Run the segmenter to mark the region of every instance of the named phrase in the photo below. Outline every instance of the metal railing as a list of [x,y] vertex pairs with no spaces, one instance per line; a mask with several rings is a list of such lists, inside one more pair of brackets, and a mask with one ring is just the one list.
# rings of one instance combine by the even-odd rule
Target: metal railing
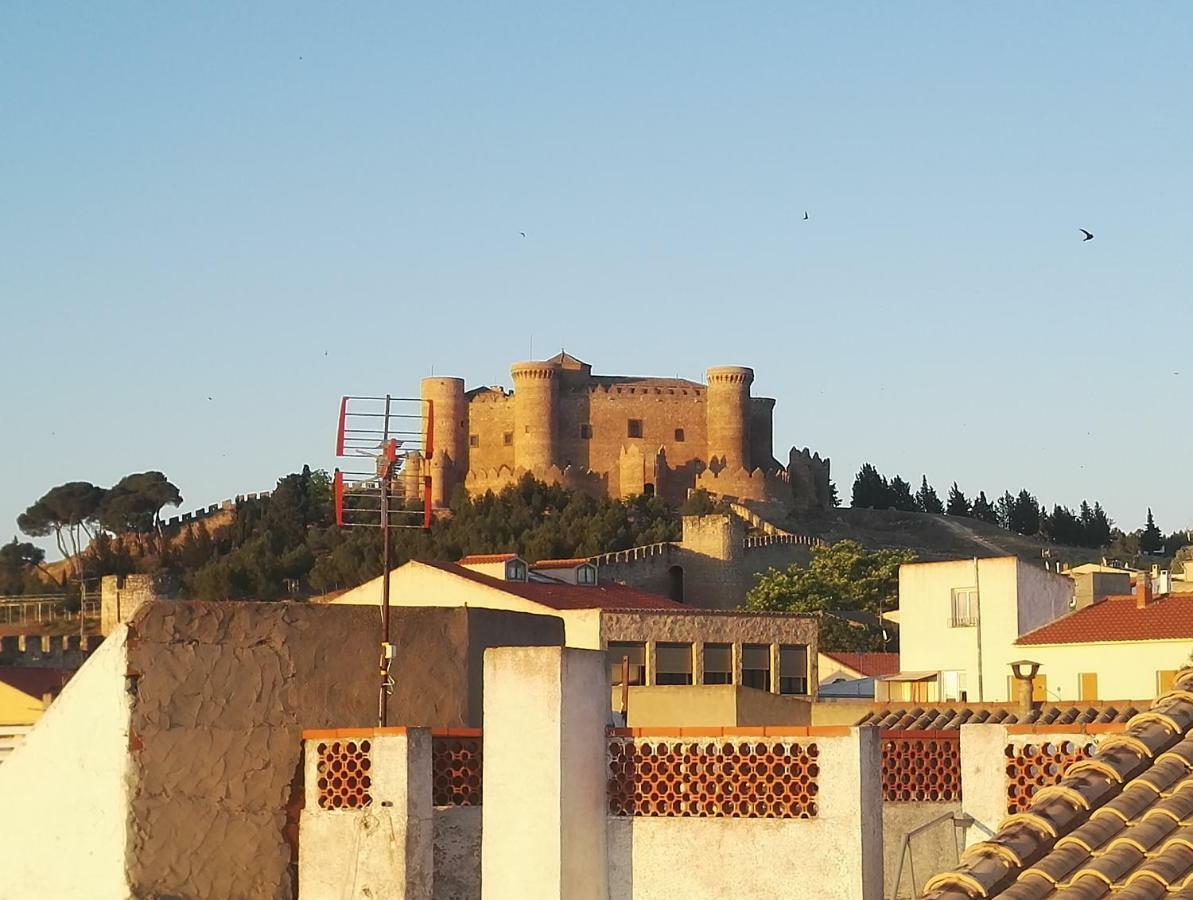
[[79,610],[73,611],[67,609],[65,596],[59,595],[25,595],[10,597],[0,597],[0,625],[28,625],[78,621],[80,616],[89,617],[98,616],[101,602],[97,599],[83,599]]
[[972,627],[976,626],[978,620],[976,615],[965,615],[961,616],[955,616],[948,619],[948,627],[953,628],[968,627]]

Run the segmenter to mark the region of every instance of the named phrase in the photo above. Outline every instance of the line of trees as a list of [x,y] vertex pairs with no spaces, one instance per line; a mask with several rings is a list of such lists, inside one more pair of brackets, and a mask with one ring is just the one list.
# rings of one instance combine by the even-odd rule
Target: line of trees
[[911,484],[898,475],[888,479],[869,463],[861,465],[853,484],[852,507],[886,509],[970,517],[1024,535],[1039,535],[1054,543],[1091,548],[1116,547],[1123,555],[1154,554],[1173,554],[1188,542],[1187,533],[1180,530],[1166,537],[1156,525],[1150,508],[1143,529],[1129,534],[1117,529],[1099,502],[1082,501],[1076,510],[1057,504],[1049,510],[1026,488],[1016,494],[1006,491],[991,503],[983,490],[970,500],[954,480],[943,503],[924,475],[918,490],[913,491]]

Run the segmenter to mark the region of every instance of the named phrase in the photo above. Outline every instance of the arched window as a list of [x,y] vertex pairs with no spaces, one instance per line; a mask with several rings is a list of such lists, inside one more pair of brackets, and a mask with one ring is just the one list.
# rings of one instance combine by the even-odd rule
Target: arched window
[[682,567],[678,565],[673,565],[668,569],[669,585],[669,590],[668,595],[673,601],[680,602],[684,602],[684,575]]
[[515,559],[506,562],[506,580],[511,581],[527,581],[527,566],[521,559]]
[[584,585],[595,585],[597,582],[597,571],[595,566],[586,563],[578,566],[576,574],[577,584]]

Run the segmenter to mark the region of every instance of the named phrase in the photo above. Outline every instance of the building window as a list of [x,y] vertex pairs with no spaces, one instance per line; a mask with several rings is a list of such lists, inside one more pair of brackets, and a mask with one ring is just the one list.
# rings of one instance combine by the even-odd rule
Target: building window
[[798,694],[803,695],[808,693],[807,663],[807,647],[803,645],[781,645],[779,652],[779,693],[784,694]]
[[1174,690],[1175,680],[1177,670],[1157,670],[1157,697]]
[[513,442],[513,432],[504,432],[503,435],[503,446],[512,446]]
[[627,425],[627,436],[630,438],[643,438],[643,424],[642,420],[634,419],[629,419]]
[[644,685],[646,668],[645,661],[645,647],[644,643],[628,642],[609,642],[607,650],[607,659],[610,677],[610,685],[622,685],[623,660],[628,658],[628,685]]
[[515,559],[506,563],[506,581],[527,581],[527,566],[523,561]]
[[577,584],[584,585],[593,585],[597,583],[597,572],[596,567],[590,564],[582,564],[577,569],[576,574]]
[[1086,701],[1096,701],[1098,698],[1098,680],[1097,673],[1079,673],[1079,700]]
[[770,692],[771,680],[771,669],[770,646],[763,644],[745,644],[742,648],[742,682],[744,686]]
[[949,622],[949,627],[969,627],[977,625],[978,609],[978,593],[976,588],[958,588],[951,591],[951,616]]
[[469,444],[470,448],[477,448],[480,446],[480,442],[479,435],[475,434],[471,434],[469,437]]
[[683,428],[677,428],[674,432],[674,438],[675,442],[680,443],[685,442],[685,434]]
[[692,643],[660,643],[656,645],[655,662],[655,685],[693,685]]
[[707,685],[720,684],[733,684],[732,644],[723,643],[705,643],[704,648],[704,658],[703,683]]
[[592,424],[584,423],[579,426],[579,434],[581,439],[591,439],[593,434]]

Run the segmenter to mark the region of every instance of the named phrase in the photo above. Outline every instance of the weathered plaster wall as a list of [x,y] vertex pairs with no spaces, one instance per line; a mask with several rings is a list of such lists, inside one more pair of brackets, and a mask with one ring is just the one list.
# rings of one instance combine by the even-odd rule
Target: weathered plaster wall
[[[627,725],[631,727],[710,727],[794,725],[805,726],[810,724],[812,703],[808,699],[791,696],[782,696],[735,685],[630,686]],[[619,685],[611,689],[613,708],[620,709],[621,689]]]
[[481,809],[477,807],[435,807],[433,814],[434,840],[434,876],[433,897],[437,900],[479,900],[481,893]]
[[136,896],[291,898],[292,892],[291,850],[283,836],[287,802],[301,755],[300,729],[373,725],[376,698],[373,660],[376,652],[376,610],[364,608],[250,603],[169,603],[146,604],[134,618],[128,656],[130,670],[138,672],[131,720],[134,745],[129,864],[131,882]]
[[125,868],[129,807],[126,787],[129,776],[128,727],[130,699],[124,688],[126,629],[118,628],[77,674],[23,742],[0,767],[0,888],[1,900],[22,900],[34,897],[88,900],[122,900],[130,895]]
[[[888,899],[917,897],[927,878],[941,871],[955,867],[958,862],[961,836],[950,820],[940,822],[913,836],[910,841],[910,852],[904,860],[898,894],[893,894],[894,884],[903,850],[903,838],[914,829],[946,815],[958,815],[961,811],[961,802],[884,802],[883,808],[884,856],[884,877],[885,895]],[[912,882],[913,872],[915,877],[914,889]]]
[[814,819],[607,817],[610,869],[609,900],[650,900],[680,897],[777,897],[834,900],[881,900],[882,825],[878,735],[875,729],[854,730],[847,737],[809,738],[819,745],[819,816]]

